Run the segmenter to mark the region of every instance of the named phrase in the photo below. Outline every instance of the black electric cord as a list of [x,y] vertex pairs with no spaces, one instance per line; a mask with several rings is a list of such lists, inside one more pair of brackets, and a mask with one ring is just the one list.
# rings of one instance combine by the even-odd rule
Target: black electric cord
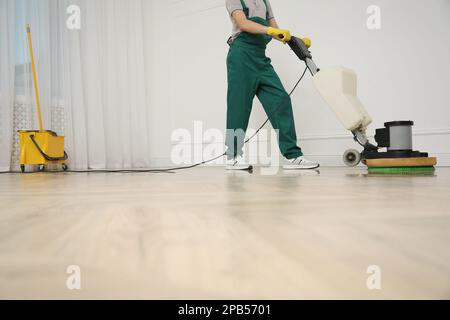
[[[198,163],[192,165],[163,169],[136,170],[125,170],[127,169],[119,170],[77,170],[55,171],[50,171],[47,173],[64,173],[62,172],[71,173],[172,173],[176,171],[191,169],[210,163],[223,157],[227,155],[226,151],[225,153],[211,159]],[[272,118],[281,106],[285,103],[285,99],[283,99],[275,110],[269,115],[267,119],[256,131],[253,135],[244,142],[245,145],[252,140],[265,126]],[[305,68],[301,76],[293,88],[288,95],[288,97],[291,97],[306,74],[308,67]],[[22,172],[0,172],[0,174],[22,174]],[[38,173],[36,172],[28,172],[31,173]]]

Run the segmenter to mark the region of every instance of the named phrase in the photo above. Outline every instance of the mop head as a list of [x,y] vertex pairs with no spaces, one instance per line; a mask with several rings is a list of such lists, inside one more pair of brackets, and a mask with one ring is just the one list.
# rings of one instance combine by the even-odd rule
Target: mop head
[[406,175],[413,174],[411,175],[422,174],[432,174],[436,171],[434,166],[427,166],[425,167],[369,167],[368,169],[369,173],[378,174],[389,174],[402,175]]

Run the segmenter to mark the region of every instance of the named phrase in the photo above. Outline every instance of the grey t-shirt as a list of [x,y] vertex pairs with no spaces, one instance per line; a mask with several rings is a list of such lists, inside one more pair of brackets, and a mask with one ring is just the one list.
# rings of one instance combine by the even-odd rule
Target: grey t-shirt
[[[266,0],[267,4],[267,9],[264,0],[244,0],[245,4],[249,10],[249,18],[255,17],[259,17],[265,19],[270,19],[274,18],[273,11],[269,0]],[[239,10],[244,10],[240,0],[225,0],[227,9],[230,15],[233,27],[232,28],[232,39],[236,39],[241,32],[238,26],[231,15],[234,11]]]

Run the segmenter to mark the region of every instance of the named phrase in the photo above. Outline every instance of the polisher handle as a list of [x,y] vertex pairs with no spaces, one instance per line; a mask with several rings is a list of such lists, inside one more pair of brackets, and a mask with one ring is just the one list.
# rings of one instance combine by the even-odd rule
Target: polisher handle
[[302,39],[293,36],[289,42],[288,43],[291,48],[298,57],[304,62],[307,58],[312,59],[312,57],[311,53],[306,45],[303,41]]

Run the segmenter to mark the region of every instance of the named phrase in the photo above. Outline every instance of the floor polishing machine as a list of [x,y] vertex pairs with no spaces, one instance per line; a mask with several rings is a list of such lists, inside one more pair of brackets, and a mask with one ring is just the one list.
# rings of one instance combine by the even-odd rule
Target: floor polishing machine
[[[380,173],[392,173],[424,170],[422,171],[432,171],[437,163],[437,158],[429,157],[428,153],[413,150],[412,128],[414,124],[412,121],[394,121],[385,123],[385,127],[376,130],[375,139],[377,146],[371,143],[366,134],[367,128],[373,122],[357,95],[357,76],[353,71],[343,67],[335,67],[320,70],[313,60],[311,52],[302,40],[296,37],[292,37],[288,44],[300,60],[304,61],[313,77],[314,85],[346,129],[352,132],[355,141],[364,148],[362,152],[352,149],[345,152],[343,158],[344,162],[347,166],[354,167],[361,163],[367,165],[370,171]],[[387,151],[381,151],[384,147]]]

